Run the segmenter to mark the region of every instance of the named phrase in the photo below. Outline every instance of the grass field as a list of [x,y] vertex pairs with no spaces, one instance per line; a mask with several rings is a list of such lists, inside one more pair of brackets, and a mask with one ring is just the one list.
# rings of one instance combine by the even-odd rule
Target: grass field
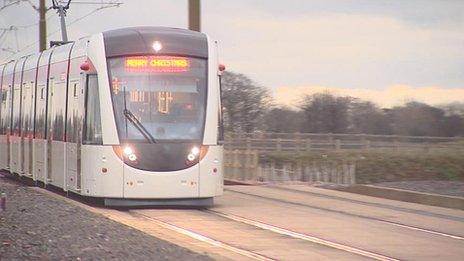
[[310,153],[293,153],[279,152],[261,153],[260,161],[273,160],[277,162],[304,162],[324,161],[343,162],[350,161],[356,163],[356,183],[361,184],[377,183],[381,182],[398,181],[427,180],[464,180],[464,153],[446,152],[447,151],[423,153],[418,151],[412,152],[397,152],[377,151],[361,152],[349,151],[350,152]]

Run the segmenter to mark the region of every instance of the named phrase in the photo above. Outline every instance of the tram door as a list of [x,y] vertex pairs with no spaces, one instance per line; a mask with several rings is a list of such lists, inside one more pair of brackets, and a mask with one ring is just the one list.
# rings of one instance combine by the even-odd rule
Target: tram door
[[[21,133],[21,172],[28,176],[32,176],[32,141],[33,121],[34,99],[34,81],[27,80],[23,80],[22,98]],[[36,73],[32,70],[27,72],[25,72],[23,78],[26,78],[26,73],[28,77],[33,73]]]
[[[11,83],[12,79],[12,74],[7,77],[3,77],[2,98],[1,105],[2,119],[0,132],[0,168],[9,169],[10,167],[9,163],[10,157],[10,152],[9,136],[11,116],[11,107],[12,87]],[[13,64],[14,67],[14,63],[10,63],[9,65]]]
[[84,99],[85,74],[81,73],[78,78],[70,78],[68,89],[68,109],[66,127],[67,132],[66,145],[66,183],[67,189],[74,191],[79,192],[81,188],[81,144],[83,123]]
[[65,167],[65,143],[64,139],[65,129],[66,87],[66,77],[60,78],[50,78],[49,103],[48,109],[49,114],[48,121],[49,123],[47,141],[47,177],[50,183],[56,186],[63,187],[65,181],[64,177]]
[[16,64],[14,76],[14,82],[12,91],[13,95],[12,104],[12,128],[10,132],[10,142],[11,146],[10,151],[10,171],[15,173],[22,174],[20,170],[20,166],[21,164],[20,160],[21,142],[20,134],[21,120],[21,101],[22,103],[21,94],[21,88],[22,66],[25,59],[20,59]]

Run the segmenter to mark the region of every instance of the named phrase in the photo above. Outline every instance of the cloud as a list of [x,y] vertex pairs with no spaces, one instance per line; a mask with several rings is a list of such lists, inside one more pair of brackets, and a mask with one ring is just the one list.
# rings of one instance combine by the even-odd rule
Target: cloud
[[462,49],[464,42],[464,33],[454,27],[422,27],[412,26],[403,20],[388,16],[361,14],[323,14],[293,17],[263,14],[252,16],[237,16],[227,11],[212,17],[220,26],[206,26],[211,35],[220,40],[221,57],[231,70],[247,74],[266,87],[274,88],[287,85],[313,85],[355,87],[375,86],[386,87],[396,84],[403,83],[415,86],[443,86],[449,88],[459,88],[464,80],[464,53]]
[[[274,89],[280,86],[336,86],[350,88],[385,88],[397,84],[405,84],[413,86],[440,86],[446,88],[461,88],[464,81],[464,37],[462,8],[464,1],[428,1],[425,5],[423,0],[389,1],[386,5],[362,0],[330,1],[320,0],[310,1],[300,0],[278,1],[250,0],[224,1],[205,0],[202,4],[202,30],[219,41],[220,60],[229,70],[244,73],[263,86]],[[187,27],[187,1],[140,0],[126,2],[119,7],[101,10],[89,16],[84,16],[100,5],[88,5],[72,4],[67,16],[69,39],[76,39],[89,34],[120,27],[139,25],[155,25],[181,27]],[[37,14],[25,1],[1,11],[0,28],[12,25],[32,25],[27,28],[10,32],[0,40],[0,48],[22,49],[30,44],[19,56],[36,51],[38,47]],[[48,33],[56,32],[47,40],[60,40],[59,19],[53,10],[47,13]],[[10,52],[0,52],[0,62],[9,57]]]
[[347,96],[356,97],[365,100],[371,101],[383,107],[391,107],[403,104],[409,101],[417,101],[426,103],[432,105],[444,104],[454,102],[464,102],[464,88],[446,89],[438,87],[417,87],[406,85],[394,85],[383,89],[377,89],[357,88],[353,89],[336,87],[316,86],[284,87],[280,87],[275,90],[273,94],[277,104],[293,107],[297,106],[303,96],[324,92],[328,92],[337,96]]

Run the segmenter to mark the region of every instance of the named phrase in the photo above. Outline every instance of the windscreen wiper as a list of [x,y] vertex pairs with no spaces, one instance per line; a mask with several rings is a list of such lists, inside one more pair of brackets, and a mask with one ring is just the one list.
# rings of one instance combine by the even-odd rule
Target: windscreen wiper
[[149,131],[143,126],[143,125],[131,111],[127,109],[124,109],[123,114],[124,112],[124,115],[140,132],[150,143],[156,143],[156,141]]

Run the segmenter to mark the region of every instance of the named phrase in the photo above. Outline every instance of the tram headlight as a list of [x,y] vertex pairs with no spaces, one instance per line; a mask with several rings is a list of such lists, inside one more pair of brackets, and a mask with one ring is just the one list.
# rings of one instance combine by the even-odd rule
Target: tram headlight
[[136,161],[137,159],[137,157],[133,151],[131,147],[127,146],[123,149],[123,151],[125,156],[131,161]]
[[152,46],[152,48],[156,51],[154,52],[159,52],[162,48],[163,47],[161,43],[162,42],[156,41],[155,41]]
[[132,153],[133,155],[133,151],[131,147],[127,146],[123,149],[124,154],[127,156],[131,155]]
[[190,162],[192,162],[196,160],[196,159],[200,160],[203,159],[206,154],[208,150],[208,146],[202,146],[200,147],[194,146],[190,151],[188,155],[187,156],[187,160]]
[[193,153],[189,153],[187,157],[187,158],[190,162],[194,161],[196,157]]
[[188,161],[192,162],[198,157],[200,153],[200,149],[196,146],[192,148],[190,152],[187,156]]
[[197,147],[193,147],[191,150],[191,154],[195,155],[195,156],[199,155],[200,151],[201,150]]
[[135,154],[130,154],[128,157],[128,158],[130,161],[134,161],[138,159],[137,158]]

